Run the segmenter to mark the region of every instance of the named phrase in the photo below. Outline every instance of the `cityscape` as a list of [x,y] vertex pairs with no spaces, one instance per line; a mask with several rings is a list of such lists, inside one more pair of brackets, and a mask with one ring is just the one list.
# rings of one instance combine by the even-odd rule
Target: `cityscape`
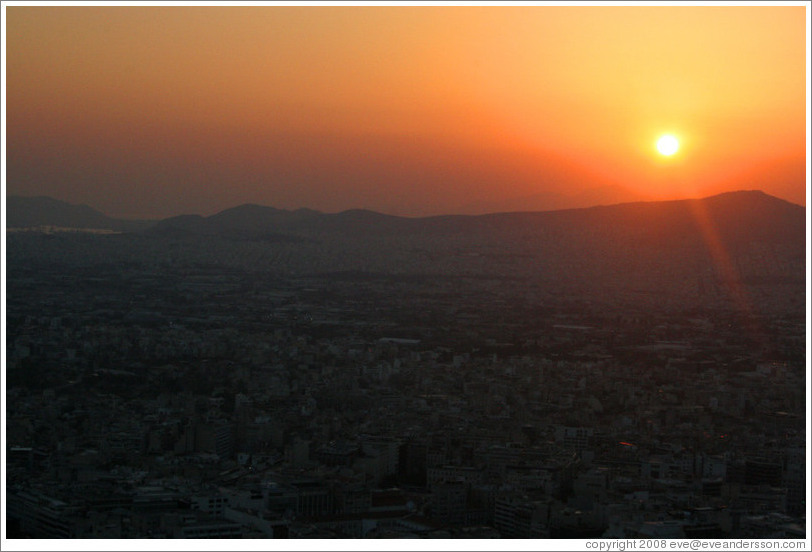
[[[690,258],[686,248],[658,257],[615,244],[596,251],[561,244],[565,253],[536,258],[560,213],[539,213],[533,233],[503,242],[499,250],[476,237],[475,224],[486,224],[494,236],[517,231],[516,215],[505,215],[504,229],[488,217],[451,218],[427,240],[422,226],[391,236],[384,216],[374,214],[363,238],[354,233],[357,213],[329,229],[259,240],[246,231],[263,222],[277,228],[286,213],[251,206],[238,208],[232,232],[200,238],[201,221],[187,228],[172,218],[129,233],[41,225],[7,232],[7,524],[10,537],[65,538],[806,538],[805,448],[806,378],[803,236],[784,238],[778,221],[756,243],[741,235],[734,262],[747,281],[727,282],[713,264],[688,264],[686,277],[667,257]],[[772,204],[789,224],[803,224],[803,209],[758,192],[741,192],[694,202],[673,202],[671,209],[702,203],[717,222],[730,204],[764,214]],[[634,204],[571,212],[586,235],[596,233],[588,224],[621,209],[643,212],[660,204]],[[306,229],[329,215],[311,214]],[[670,277],[653,278],[664,266]],[[440,228],[442,219],[421,219]]]
[[448,550],[809,550],[810,318],[809,2],[412,2],[193,2],[0,0],[3,49],[0,205],[2,248],[0,549],[358,550],[422,548],[424,538]]

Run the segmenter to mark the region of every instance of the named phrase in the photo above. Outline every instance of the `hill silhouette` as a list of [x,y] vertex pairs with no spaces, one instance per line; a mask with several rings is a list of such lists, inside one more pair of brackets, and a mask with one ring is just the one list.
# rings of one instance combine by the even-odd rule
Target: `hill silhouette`
[[145,221],[125,220],[112,218],[86,205],[76,205],[45,196],[30,197],[9,195],[6,199],[7,215],[6,228],[32,228],[46,226],[83,229],[99,229],[126,232],[139,230],[149,226],[150,222]]
[[158,235],[193,236],[205,235],[247,239],[272,236],[278,239],[311,238],[327,235],[367,237],[399,235],[438,236],[463,235],[471,238],[520,233],[571,238],[590,236],[605,240],[623,240],[637,246],[669,246],[681,243],[715,240],[728,244],[762,241],[771,243],[795,240],[804,235],[804,208],[758,191],[741,191],[726,193],[701,199],[628,203],[614,205],[552,211],[500,213],[481,215],[448,215],[420,218],[407,218],[358,209],[331,214],[305,209],[290,211],[249,204],[225,210],[209,217],[190,216],[174,217],[159,222],[147,232]]
[[758,191],[737,191],[698,199],[625,203],[613,205],[550,211],[498,213],[482,215],[447,215],[419,218],[400,217],[359,209],[330,214],[308,209],[287,210],[247,203],[210,216],[184,215],[153,222],[129,221],[111,218],[85,205],[73,205],[52,198],[8,196],[7,201],[7,228],[46,226],[107,229],[126,232],[140,232],[145,236],[195,239],[206,236],[237,240],[280,242],[317,241],[342,237],[364,240],[372,238],[463,239],[471,243],[532,242],[542,249],[650,249],[684,247],[738,247],[752,243],[805,245],[805,211],[803,207]]
[[[269,274],[361,279],[369,277],[442,278],[456,285],[469,278],[495,282],[525,281],[546,293],[598,297],[614,297],[635,305],[663,304],[703,306],[733,301],[735,308],[755,304],[764,311],[793,312],[804,307],[806,258],[805,208],[757,191],[739,191],[693,200],[639,202],[568,210],[406,218],[359,209],[330,214],[304,209],[290,211],[257,205],[241,205],[210,216],[188,215],[165,219],[143,229],[107,236],[41,236],[34,232],[9,234],[8,266],[59,265],[90,267],[103,264],[179,267],[212,266]],[[68,219],[47,219],[40,213],[38,224],[65,224]],[[81,219],[82,224],[111,222],[95,215]],[[17,216],[10,201],[10,222]]]

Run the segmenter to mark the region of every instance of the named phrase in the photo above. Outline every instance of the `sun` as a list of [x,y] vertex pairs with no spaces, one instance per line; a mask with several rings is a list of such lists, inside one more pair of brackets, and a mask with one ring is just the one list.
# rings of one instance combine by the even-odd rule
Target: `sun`
[[678,139],[674,136],[670,134],[665,134],[660,137],[657,142],[656,146],[659,153],[666,156],[670,156],[674,154],[678,151],[679,147],[679,143]]

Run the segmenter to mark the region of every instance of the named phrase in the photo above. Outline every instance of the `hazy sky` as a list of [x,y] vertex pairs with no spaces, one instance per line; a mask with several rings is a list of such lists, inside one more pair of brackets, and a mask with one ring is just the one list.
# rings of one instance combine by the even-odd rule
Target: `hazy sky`
[[[620,186],[659,199],[706,195],[732,189],[758,189],[805,205],[806,107],[806,8],[802,6],[727,7],[682,6],[555,6],[147,7],[7,7],[7,193],[50,196],[74,203],[86,203],[114,216],[160,217],[184,213],[208,214],[243,203],[336,211],[357,207],[408,215],[471,211],[508,199],[551,193],[574,194],[600,186]],[[678,137],[681,149],[670,158],[658,154],[654,142],[666,131]]]

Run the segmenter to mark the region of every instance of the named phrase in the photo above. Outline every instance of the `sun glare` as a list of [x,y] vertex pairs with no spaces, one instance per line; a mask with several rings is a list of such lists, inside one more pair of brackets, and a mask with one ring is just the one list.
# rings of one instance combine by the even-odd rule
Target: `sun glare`
[[678,151],[679,147],[679,143],[678,139],[674,136],[670,134],[667,134],[660,137],[657,142],[657,149],[661,154],[666,156],[670,156],[674,154]]

